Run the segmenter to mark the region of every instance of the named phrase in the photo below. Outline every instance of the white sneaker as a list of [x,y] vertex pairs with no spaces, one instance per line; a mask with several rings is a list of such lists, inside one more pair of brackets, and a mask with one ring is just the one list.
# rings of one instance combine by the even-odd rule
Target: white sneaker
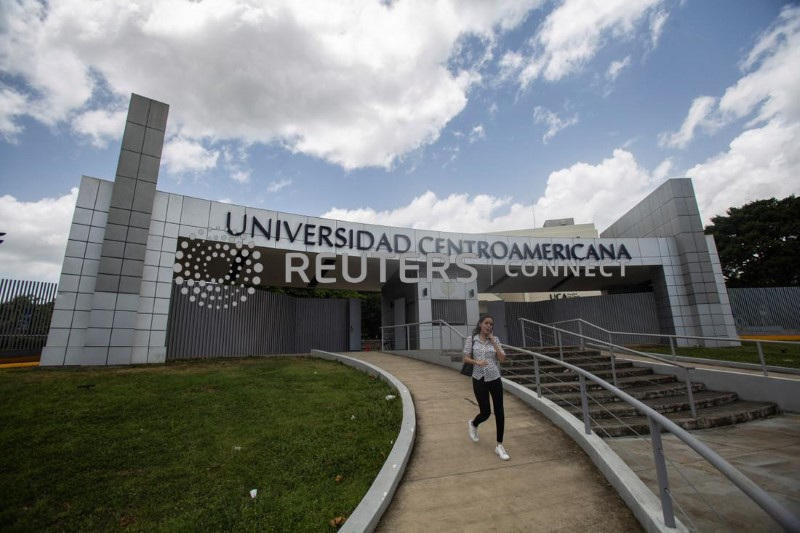
[[506,461],[510,459],[510,457],[504,448],[502,444],[498,444],[495,449],[495,453],[501,458],[499,459]]
[[473,420],[468,420],[469,435],[471,439],[474,443],[479,441],[478,432],[477,428],[473,426],[472,421]]

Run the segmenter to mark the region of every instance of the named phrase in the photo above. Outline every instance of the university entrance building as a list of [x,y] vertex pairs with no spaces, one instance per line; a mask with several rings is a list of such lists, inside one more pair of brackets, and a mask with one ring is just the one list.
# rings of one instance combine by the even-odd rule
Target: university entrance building
[[[690,179],[669,179],[601,234],[572,225],[495,234],[468,234],[371,225],[273,211],[160,192],[157,183],[169,107],[163,103],[132,94],[114,181],[83,177],[69,235],[49,336],[39,364],[44,366],[160,363],[173,358],[231,356],[308,352],[312,348],[343,351],[361,348],[361,312],[358,300],[297,299],[265,290],[269,287],[323,288],[381,292],[382,325],[420,323],[414,337],[394,335],[394,348],[442,348],[442,336],[431,333],[433,320],[444,320],[465,335],[477,321],[482,308],[494,314],[497,333],[508,344],[522,343],[517,318],[547,321],[591,315],[609,327],[649,333],[736,338],[736,331],[713,238],[705,235]],[[593,290],[596,297],[544,302],[511,302],[502,296],[541,293],[567,294]]]

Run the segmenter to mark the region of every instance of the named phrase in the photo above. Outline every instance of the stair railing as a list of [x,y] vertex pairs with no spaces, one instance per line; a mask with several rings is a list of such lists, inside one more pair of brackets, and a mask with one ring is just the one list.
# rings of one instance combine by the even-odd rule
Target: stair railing
[[598,343],[600,344],[587,343],[587,346],[609,351],[611,356],[612,373],[614,380],[614,385],[617,386],[616,377],[614,368],[615,350],[622,351],[627,353],[657,360],[684,369],[684,379],[687,389],[687,394],[692,418],[697,418],[697,414],[693,396],[693,388],[690,375],[690,371],[696,368],[687,365],[683,365],[663,358],[629,348],[608,343]]
[[[617,397],[632,406],[649,419],[652,447],[663,517],[665,525],[670,528],[676,527],[665,457],[661,437],[662,429],[671,433],[691,448],[732,482],[779,524],[788,531],[800,531],[800,519],[790,512],[750,479],[703,443],[675,423],[645,404],[611,384],[589,372],[565,361],[523,348],[500,344],[507,350],[512,350],[533,356],[535,362],[541,359],[550,363],[562,366],[578,374],[580,387],[581,403],[585,434],[592,434],[586,382],[588,380],[609,391]],[[535,376],[538,397],[542,398],[540,379],[538,369]]]
[[[636,409],[649,419],[651,440],[664,522],[667,527],[672,528],[676,526],[664,451],[661,439],[661,429],[670,432],[701,456],[744,492],[748,497],[784,528],[788,531],[800,531],[800,519],[792,514],[760,487],[729,463],[678,425],[645,404],[597,376],[572,364],[563,361],[563,342],[560,342],[560,360],[528,349],[501,344],[508,352],[512,350],[534,356],[535,378],[538,397],[542,397],[542,388],[538,363],[539,359],[561,366],[578,374],[581,399],[581,408],[585,434],[592,434],[587,380],[607,390]],[[405,328],[406,339],[410,340],[410,327],[429,324],[439,326],[440,344],[442,348],[443,331],[454,332],[464,341],[467,337],[463,335],[455,328],[443,320],[428,321],[381,327],[383,343],[384,329],[391,331],[400,328]],[[641,353],[643,356],[662,360],[676,366],[684,366],[650,354]],[[559,330],[547,325],[527,320],[537,326]],[[559,340],[561,340],[561,333],[574,334],[565,330],[557,331]]]
[[[404,335],[406,342],[406,350],[412,350],[411,341],[412,337],[411,332],[411,327],[417,327],[417,333],[416,340],[421,341],[422,339],[420,326],[428,325],[435,326],[439,326],[439,346],[443,355],[445,353],[444,332],[449,333],[448,346],[452,345],[453,334],[455,334],[460,341],[458,347],[459,351],[463,346],[467,336],[463,335],[458,329],[443,320],[437,319],[438,320],[425,321],[385,326],[380,326],[381,336],[381,350],[387,349],[388,341],[393,341],[397,339],[399,335]],[[397,349],[396,345],[392,348]]]
[[[766,364],[763,348],[763,344],[772,345],[780,345],[799,346],[800,342],[796,341],[786,341],[762,339],[752,339],[724,337],[698,336],[632,332],[613,331],[579,318],[550,323],[550,325],[573,323],[578,323],[579,333],[585,326],[589,326],[605,332],[608,336],[610,343],[614,335],[636,336],[643,337],[651,337],[663,339],[667,339],[670,346],[670,351],[673,361],[677,359],[676,345],[678,344],[678,339],[709,341],[734,343],[738,344],[745,343],[755,343],[758,352],[759,360],[759,365],[764,376],[768,376],[768,368]],[[725,361],[720,361],[719,364],[725,363]]]
[[638,351],[578,333],[574,333],[551,325],[541,323],[520,317],[522,332],[523,345],[526,345],[525,324],[529,323],[538,327],[540,342],[542,338],[542,329],[553,331],[557,341],[561,360],[563,361],[563,334],[579,337],[582,349],[586,346],[587,342],[593,347],[598,347],[609,351],[611,357],[612,377],[615,387],[617,383],[615,364],[616,351],[630,353],[642,357],[655,360],[683,370],[691,414],[692,418],[697,418],[696,408],[693,397],[692,383],[690,373],[695,368],[656,355]]

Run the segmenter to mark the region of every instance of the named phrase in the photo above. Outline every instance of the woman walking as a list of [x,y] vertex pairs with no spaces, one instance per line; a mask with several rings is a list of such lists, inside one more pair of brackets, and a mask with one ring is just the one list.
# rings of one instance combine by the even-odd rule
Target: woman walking
[[490,397],[493,404],[496,424],[497,442],[495,453],[503,460],[511,459],[503,446],[504,422],[503,393],[499,362],[505,361],[506,356],[497,337],[493,335],[494,319],[489,315],[482,317],[465,344],[463,358],[464,362],[473,364],[472,382],[474,394],[480,410],[479,414],[473,419],[468,421],[469,436],[474,442],[478,442],[478,426],[489,418],[491,413],[490,406]]

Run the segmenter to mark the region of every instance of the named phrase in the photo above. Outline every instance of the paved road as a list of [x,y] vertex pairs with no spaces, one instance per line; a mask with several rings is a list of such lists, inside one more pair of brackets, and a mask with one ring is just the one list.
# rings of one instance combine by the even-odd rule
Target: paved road
[[387,370],[406,384],[412,395],[417,415],[417,432],[414,450],[403,479],[377,530],[381,532],[430,531],[503,531],[637,531],[641,528],[632,513],[583,452],[571,439],[539,413],[507,393],[504,397],[506,416],[505,446],[511,456],[511,461],[502,461],[494,454],[495,430],[493,417],[480,427],[480,442],[474,443],[468,438],[466,421],[477,413],[470,380],[450,369],[404,357],[372,352],[349,352],[348,356],[359,358]]

